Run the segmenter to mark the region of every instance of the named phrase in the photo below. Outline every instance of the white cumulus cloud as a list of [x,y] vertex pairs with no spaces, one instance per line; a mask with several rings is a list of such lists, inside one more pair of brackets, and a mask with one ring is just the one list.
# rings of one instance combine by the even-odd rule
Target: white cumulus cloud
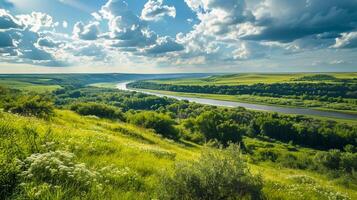
[[143,9],[141,13],[141,17],[143,20],[152,21],[157,21],[162,19],[166,16],[172,17],[175,18],[176,16],[176,11],[175,7],[166,5],[163,5],[163,0],[147,0],[149,1],[145,4]]

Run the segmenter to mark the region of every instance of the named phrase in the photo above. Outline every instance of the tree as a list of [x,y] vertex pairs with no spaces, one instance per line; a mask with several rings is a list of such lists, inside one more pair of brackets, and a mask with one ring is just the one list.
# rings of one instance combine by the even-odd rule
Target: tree
[[125,121],[125,119],[124,115],[119,108],[113,107],[115,106],[110,106],[105,104],[95,103],[79,103],[71,106],[71,110],[72,110],[82,115],[94,115],[98,117],[106,118],[111,119],[118,119],[122,121]]
[[236,143],[241,142],[243,131],[239,126],[237,123],[232,120],[226,118],[224,115],[214,111],[206,111],[197,117],[196,121],[198,128],[204,135],[207,141],[212,140],[217,140],[224,145],[227,146],[229,142],[231,142]]
[[174,127],[175,121],[171,119],[168,115],[151,111],[144,111],[137,113],[133,114],[129,114],[127,118],[130,123],[146,128],[154,129],[156,133],[157,133],[165,137],[167,137],[173,139],[178,139],[179,135],[178,134],[178,130]]
[[199,129],[204,135],[207,141],[214,139],[219,139],[220,137],[217,128],[218,128],[218,124],[220,124],[223,119],[222,115],[216,112],[212,111],[206,111],[197,117],[196,121]]
[[18,97],[14,100],[9,103],[5,104],[4,109],[5,111],[15,113],[26,116],[33,116],[41,118],[47,119],[51,118],[54,114],[54,109],[53,104],[50,100],[50,99],[45,96],[35,95],[36,96],[23,95],[25,96],[20,96]]

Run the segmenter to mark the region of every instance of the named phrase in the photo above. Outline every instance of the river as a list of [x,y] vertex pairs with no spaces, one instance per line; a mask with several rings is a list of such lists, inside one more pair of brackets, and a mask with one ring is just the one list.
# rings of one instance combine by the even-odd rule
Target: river
[[131,82],[123,82],[118,84],[117,85],[117,89],[130,91],[134,91],[157,96],[161,97],[165,97],[174,98],[180,100],[187,100],[191,102],[194,102],[202,104],[218,106],[231,107],[243,107],[247,109],[262,111],[268,111],[282,113],[286,114],[309,115],[314,115],[316,116],[327,117],[345,119],[352,119],[357,120],[357,115],[337,112],[329,111],[323,111],[306,108],[279,107],[279,106],[264,105],[248,103],[244,103],[229,101],[218,100],[203,98],[184,97],[182,96],[169,95],[152,92],[144,91],[137,89],[132,89],[127,88],[127,84]]

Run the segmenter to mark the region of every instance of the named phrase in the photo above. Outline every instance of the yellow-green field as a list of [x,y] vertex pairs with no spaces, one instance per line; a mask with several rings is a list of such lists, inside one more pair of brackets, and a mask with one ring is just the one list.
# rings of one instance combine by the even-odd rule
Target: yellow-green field
[[89,86],[97,87],[102,88],[116,88],[116,85],[119,83],[115,82],[111,82],[107,83],[98,83],[90,84]]
[[[181,85],[248,85],[260,83],[270,84],[273,83],[279,83],[298,82],[294,80],[302,77],[314,75],[313,73],[295,73],[291,74],[289,73],[285,74],[284,72],[280,74],[240,74],[224,75],[212,76],[204,78],[194,78],[186,79],[188,78],[176,79],[152,80],[152,82],[168,84]],[[324,74],[331,75],[339,79],[348,79],[357,78],[357,73],[317,73],[320,74]]]
[[[16,80],[0,79],[0,86],[5,86],[9,88],[23,90],[27,91],[44,92],[50,92],[60,88],[62,87],[58,85],[53,85],[37,84],[31,83],[27,81]],[[42,80],[45,82],[46,82],[46,80]]]

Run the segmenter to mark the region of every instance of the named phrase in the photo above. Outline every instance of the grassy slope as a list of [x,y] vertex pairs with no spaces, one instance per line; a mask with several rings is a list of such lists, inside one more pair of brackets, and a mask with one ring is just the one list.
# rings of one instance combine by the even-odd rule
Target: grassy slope
[[50,92],[59,88],[61,87],[58,85],[45,85],[46,79],[37,79],[37,81],[42,82],[44,83],[42,84],[38,84],[32,83],[27,80],[15,79],[1,79],[0,77],[0,85],[8,87],[13,89],[17,89],[21,90],[39,92]]
[[[96,169],[106,166],[113,165],[120,168],[128,167],[137,172],[144,180],[145,186],[144,190],[132,192],[124,192],[119,190],[114,187],[106,194],[108,199],[149,199],[153,197],[159,176],[164,171],[170,171],[174,163],[181,160],[190,160],[195,159],[199,156],[201,147],[194,144],[185,142],[179,143],[164,139],[156,135],[149,130],[136,127],[128,124],[116,122],[90,117],[86,117],[80,116],[70,111],[60,110],[56,110],[56,116],[50,123],[42,120],[5,113],[0,112],[0,121],[4,120],[11,124],[19,126],[30,126],[35,127],[43,136],[50,127],[53,134],[53,138],[58,145],[57,149],[73,152],[76,156],[78,162],[84,163],[91,169]],[[316,173],[299,170],[280,168],[272,164],[267,163],[263,164],[249,164],[253,173],[260,174],[265,182],[263,191],[271,199],[301,199],[302,197],[318,199],[326,199],[331,194],[341,193],[350,197],[350,199],[357,199],[357,194],[354,189],[350,189],[340,186],[326,177]],[[245,143],[254,143],[257,145],[273,145],[282,150],[287,150],[285,144],[262,142],[252,139],[246,138]],[[295,175],[299,176],[304,175],[313,178],[315,183],[309,185],[305,184],[300,184],[294,177]],[[300,148],[299,153],[304,154],[309,152],[310,149]],[[102,187],[112,187],[109,184]],[[312,190],[319,187],[318,191]],[[326,191],[330,194],[321,193]]]
[[90,86],[102,88],[109,88],[113,89],[117,87],[115,86],[119,83],[117,82],[111,82],[107,83],[97,83],[87,85]]
[[[59,144],[57,149],[72,152],[76,155],[78,162],[84,163],[91,169],[98,169],[107,166],[113,165],[120,168],[128,167],[137,172],[144,178],[146,187],[145,192],[139,192],[135,194],[128,194],[133,199],[138,196],[142,199],[147,199],[155,189],[150,187],[157,181],[161,171],[167,168],[170,169],[175,159],[179,160],[188,159],[193,159],[198,156],[199,149],[195,144],[187,143],[188,145],[179,144],[162,138],[148,130],[143,129],[127,124],[114,122],[107,120],[99,119],[92,117],[82,117],[70,111],[56,110],[56,116],[50,123],[42,120],[4,113],[0,113],[0,121],[4,120],[16,126],[30,126],[34,127],[44,135],[48,129],[52,130],[54,141]],[[115,200],[124,194],[119,194],[120,191],[113,190],[111,195]]]

